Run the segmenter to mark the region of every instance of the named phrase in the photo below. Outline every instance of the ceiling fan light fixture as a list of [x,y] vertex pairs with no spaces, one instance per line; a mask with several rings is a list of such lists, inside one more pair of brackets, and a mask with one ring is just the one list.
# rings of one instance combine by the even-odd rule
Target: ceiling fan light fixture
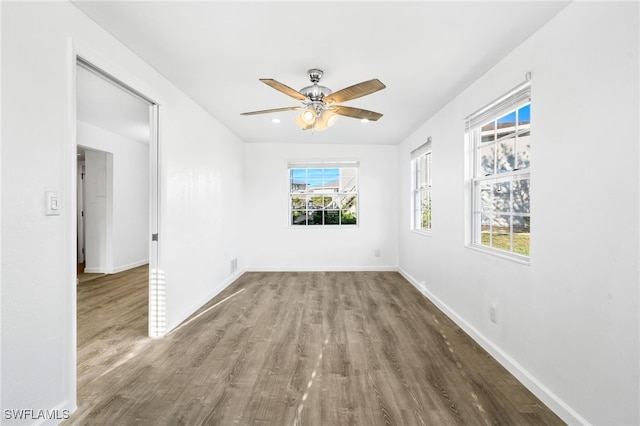
[[315,121],[316,117],[316,113],[314,109],[312,107],[308,107],[304,109],[300,115],[301,120],[306,124],[308,125],[312,125]]
[[305,130],[310,129],[313,125],[314,124],[309,124],[304,121],[302,117],[303,114],[302,113],[298,115],[297,115],[295,120],[297,125],[303,130]]
[[338,115],[332,111],[328,110],[324,110],[317,119],[314,128],[316,130],[323,130],[333,125],[337,119]]
[[339,105],[344,102],[374,93],[385,88],[384,84],[377,79],[366,80],[333,93],[328,87],[318,85],[323,75],[322,70],[313,68],[308,71],[308,75],[312,84],[298,91],[271,78],[259,79],[265,84],[301,102],[303,106],[278,108],[241,113],[241,115],[253,115],[297,110],[302,112],[296,116],[295,121],[301,129],[306,130],[312,129],[323,130],[334,125],[338,115],[359,119],[364,123],[371,121],[377,121],[383,115],[376,112],[354,107]]
[[327,109],[326,113],[328,113],[326,121],[327,121],[327,127],[331,127],[337,121],[338,117],[338,115],[331,111],[328,111]]

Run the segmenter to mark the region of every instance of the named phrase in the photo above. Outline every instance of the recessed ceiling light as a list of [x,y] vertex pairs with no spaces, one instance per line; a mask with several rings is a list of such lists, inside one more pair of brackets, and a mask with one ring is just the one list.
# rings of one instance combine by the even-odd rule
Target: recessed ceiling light
[[271,120],[273,121],[271,122],[276,123],[280,123],[280,119],[279,118],[275,118]]
[[360,120],[362,121],[360,122],[364,123],[368,123],[369,121],[368,119],[364,118]]

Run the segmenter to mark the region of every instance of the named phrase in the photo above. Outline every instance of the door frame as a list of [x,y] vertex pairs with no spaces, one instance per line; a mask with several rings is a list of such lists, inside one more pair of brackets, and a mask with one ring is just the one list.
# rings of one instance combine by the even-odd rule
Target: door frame
[[[161,129],[159,117],[161,102],[156,90],[151,89],[144,79],[125,70],[119,65],[105,58],[104,55],[78,43],[77,40],[69,39],[67,47],[65,90],[66,109],[66,122],[64,176],[65,196],[62,203],[63,210],[69,213],[65,215],[65,248],[66,256],[65,279],[67,283],[68,321],[70,325],[69,352],[72,356],[68,359],[66,376],[69,377],[70,395],[75,395],[77,390],[77,232],[77,70],[78,62],[82,61],[98,70],[113,81],[141,97],[150,104],[150,130],[149,163],[150,175],[149,212],[150,216],[149,243],[149,337],[159,337],[165,334],[164,288],[164,282],[162,270],[160,253],[161,249],[157,237],[152,241],[151,235],[158,235],[161,222],[160,205],[161,193],[160,140]],[[73,407],[77,401],[70,401]]]

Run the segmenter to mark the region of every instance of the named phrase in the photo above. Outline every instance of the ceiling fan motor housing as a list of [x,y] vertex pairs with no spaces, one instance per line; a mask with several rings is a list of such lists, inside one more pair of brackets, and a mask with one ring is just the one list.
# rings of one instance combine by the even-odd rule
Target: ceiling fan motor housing
[[301,93],[312,101],[316,102],[318,101],[322,101],[323,98],[331,94],[333,92],[328,88],[314,83],[313,85],[305,87],[299,91]]
[[333,92],[327,87],[318,85],[318,83],[321,79],[323,75],[323,71],[319,69],[309,69],[308,72],[308,76],[313,85],[305,87],[299,91],[313,103],[322,102],[322,99]]

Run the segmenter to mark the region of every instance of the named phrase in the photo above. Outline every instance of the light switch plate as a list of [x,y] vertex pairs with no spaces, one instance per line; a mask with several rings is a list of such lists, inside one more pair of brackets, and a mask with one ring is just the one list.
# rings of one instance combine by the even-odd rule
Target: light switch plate
[[52,191],[46,191],[45,195],[46,201],[45,200],[46,215],[50,216],[55,215],[60,215],[61,207],[61,199],[60,192]]

